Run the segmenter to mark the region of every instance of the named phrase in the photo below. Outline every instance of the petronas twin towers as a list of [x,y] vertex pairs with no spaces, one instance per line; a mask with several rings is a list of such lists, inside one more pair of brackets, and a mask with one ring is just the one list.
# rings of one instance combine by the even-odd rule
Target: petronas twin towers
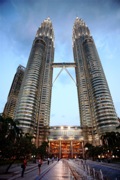
[[[77,17],[74,24],[73,31],[73,45],[74,61],[73,66],[75,67],[77,86],[79,107],[80,119],[81,126],[85,129],[92,129],[92,133],[94,134],[94,138],[108,131],[114,131],[118,123],[117,121],[117,117],[113,103],[108,86],[103,70],[96,48],[94,41],[92,37],[88,28],[83,20]],[[51,93],[52,91],[52,80],[54,64],[54,33],[51,20],[48,18],[43,21],[37,32],[34,40],[25,72],[19,95],[14,118],[19,121],[19,125],[25,133],[30,133],[35,135],[35,140],[39,145],[42,140],[45,140],[45,135],[42,129],[49,128],[50,122]],[[66,63],[68,68],[70,63]]]

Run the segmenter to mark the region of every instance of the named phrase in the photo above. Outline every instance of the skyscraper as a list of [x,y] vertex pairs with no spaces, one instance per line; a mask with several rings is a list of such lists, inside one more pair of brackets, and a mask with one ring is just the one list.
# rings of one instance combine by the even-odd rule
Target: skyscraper
[[78,93],[79,107],[81,123],[81,126],[85,128],[86,127],[91,128],[93,134],[101,134],[110,131],[114,131],[118,122],[117,121],[117,117],[111,96],[108,85],[106,79],[97,51],[94,41],[90,33],[89,28],[88,28],[83,20],[77,17],[74,24],[73,31],[73,44],[74,60],[76,63],[76,73],[77,87]]
[[49,17],[47,19],[43,21],[36,34],[36,36],[34,40],[29,58],[26,69],[23,81],[19,95],[18,101],[15,113],[15,120],[18,120],[20,124],[20,127],[23,129],[24,133],[28,133],[33,134],[35,133],[36,137],[36,145],[38,145],[40,140],[41,141],[45,139],[44,135],[43,133],[43,137],[40,131],[41,128],[49,126],[50,107],[51,99],[52,76],[52,70],[51,63],[53,62],[54,56],[54,34],[51,21]]
[[17,103],[18,96],[20,89],[24,74],[25,70],[25,68],[23,66],[19,65],[17,69],[17,71],[14,77],[10,90],[8,95],[7,102],[5,105],[3,113],[4,117],[7,117],[5,118],[9,117],[13,119],[14,115],[14,111],[16,106],[16,101]]
[[83,129],[84,135],[84,140],[90,142],[97,144],[100,135],[106,132],[115,131],[118,124],[117,117],[107,82],[105,76],[97,51],[94,41],[92,37],[88,28],[83,20],[77,17],[74,24],[73,31],[73,43],[74,63],[54,63],[54,33],[51,20],[48,18],[43,21],[36,34],[28,61],[23,81],[21,87],[16,108],[15,113],[15,120],[18,120],[20,125],[19,126],[23,129],[24,133],[29,133],[35,135],[35,142],[38,147],[42,141],[47,140],[47,134],[50,123],[51,91],[52,93],[52,83],[53,67],[75,67],[76,72],[76,76],[78,96],[79,107],[80,117],[80,123]]

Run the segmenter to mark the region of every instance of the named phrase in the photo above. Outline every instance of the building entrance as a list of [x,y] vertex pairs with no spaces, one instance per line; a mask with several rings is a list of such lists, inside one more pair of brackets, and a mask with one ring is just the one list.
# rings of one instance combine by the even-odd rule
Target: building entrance
[[64,140],[60,141],[59,140],[57,141],[50,141],[50,146],[49,144],[50,151],[49,153],[56,158],[58,157],[61,158],[78,158],[83,157],[83,152],[82,143],[80,141],[70,140],[72,141],[68,140]]
[[84,140],[82,134],[81,128],[79,126],[73,127],[69,127],[69,128],[66,126],[61,128],[60,126],[55,127],[55,126],[51,127],[50,128],[50,133],[48,138],[49,142],[49,154],[55,157],[64,158],[75,158],[84,157],[84,147],[83,149],[84,144]]

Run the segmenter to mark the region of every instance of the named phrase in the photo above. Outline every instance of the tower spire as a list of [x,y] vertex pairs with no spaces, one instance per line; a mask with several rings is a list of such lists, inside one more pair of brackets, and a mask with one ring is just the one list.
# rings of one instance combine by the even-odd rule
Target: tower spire
[[52,24],[52,20],[51,22],[50,17],[47,18],[42,22],[40,27],[38,29],[36,35],[36,37],[42,37],[40,36],[45,37],[50,37],[48,38],[52,39],[53,43],[54,41],[54,32]]

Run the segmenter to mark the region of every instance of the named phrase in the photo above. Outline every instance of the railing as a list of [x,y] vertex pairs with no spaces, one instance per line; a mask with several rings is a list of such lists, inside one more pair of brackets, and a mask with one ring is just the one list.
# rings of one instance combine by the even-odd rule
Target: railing
[[107,179],[106,178],[105,176],[104,178],[101,168],[100,171],[96,171],[94,168],[90,168],[90,166],[88,165],[83,165],[83,170],[86,171],[88,176],[92,176],[95,180],[109,180]]
[[75,161],[78,166],[79,167],[73,166],[73,161],[70,161],[70,164],[68,161],[68,163],[71,168],[72,169],[77,170],[75,171],[81,175],[83,175],[83,179],[86,180],[109,180],[108,178],[104,176],[102,171],[101,169],[98,171],[93,168],[92,168],[88,165],[86,164],[86,160],[77,160],[79,161]]
[[91,177],[95,180],[110,180],[108,178],[104,176],[102,170],[101,169],[98,171],[93,168],[92,168],[88,165],[86,164],[86,160],[79,160],[77,164],[81,166],[81,168],[85,171],[87,175]]

